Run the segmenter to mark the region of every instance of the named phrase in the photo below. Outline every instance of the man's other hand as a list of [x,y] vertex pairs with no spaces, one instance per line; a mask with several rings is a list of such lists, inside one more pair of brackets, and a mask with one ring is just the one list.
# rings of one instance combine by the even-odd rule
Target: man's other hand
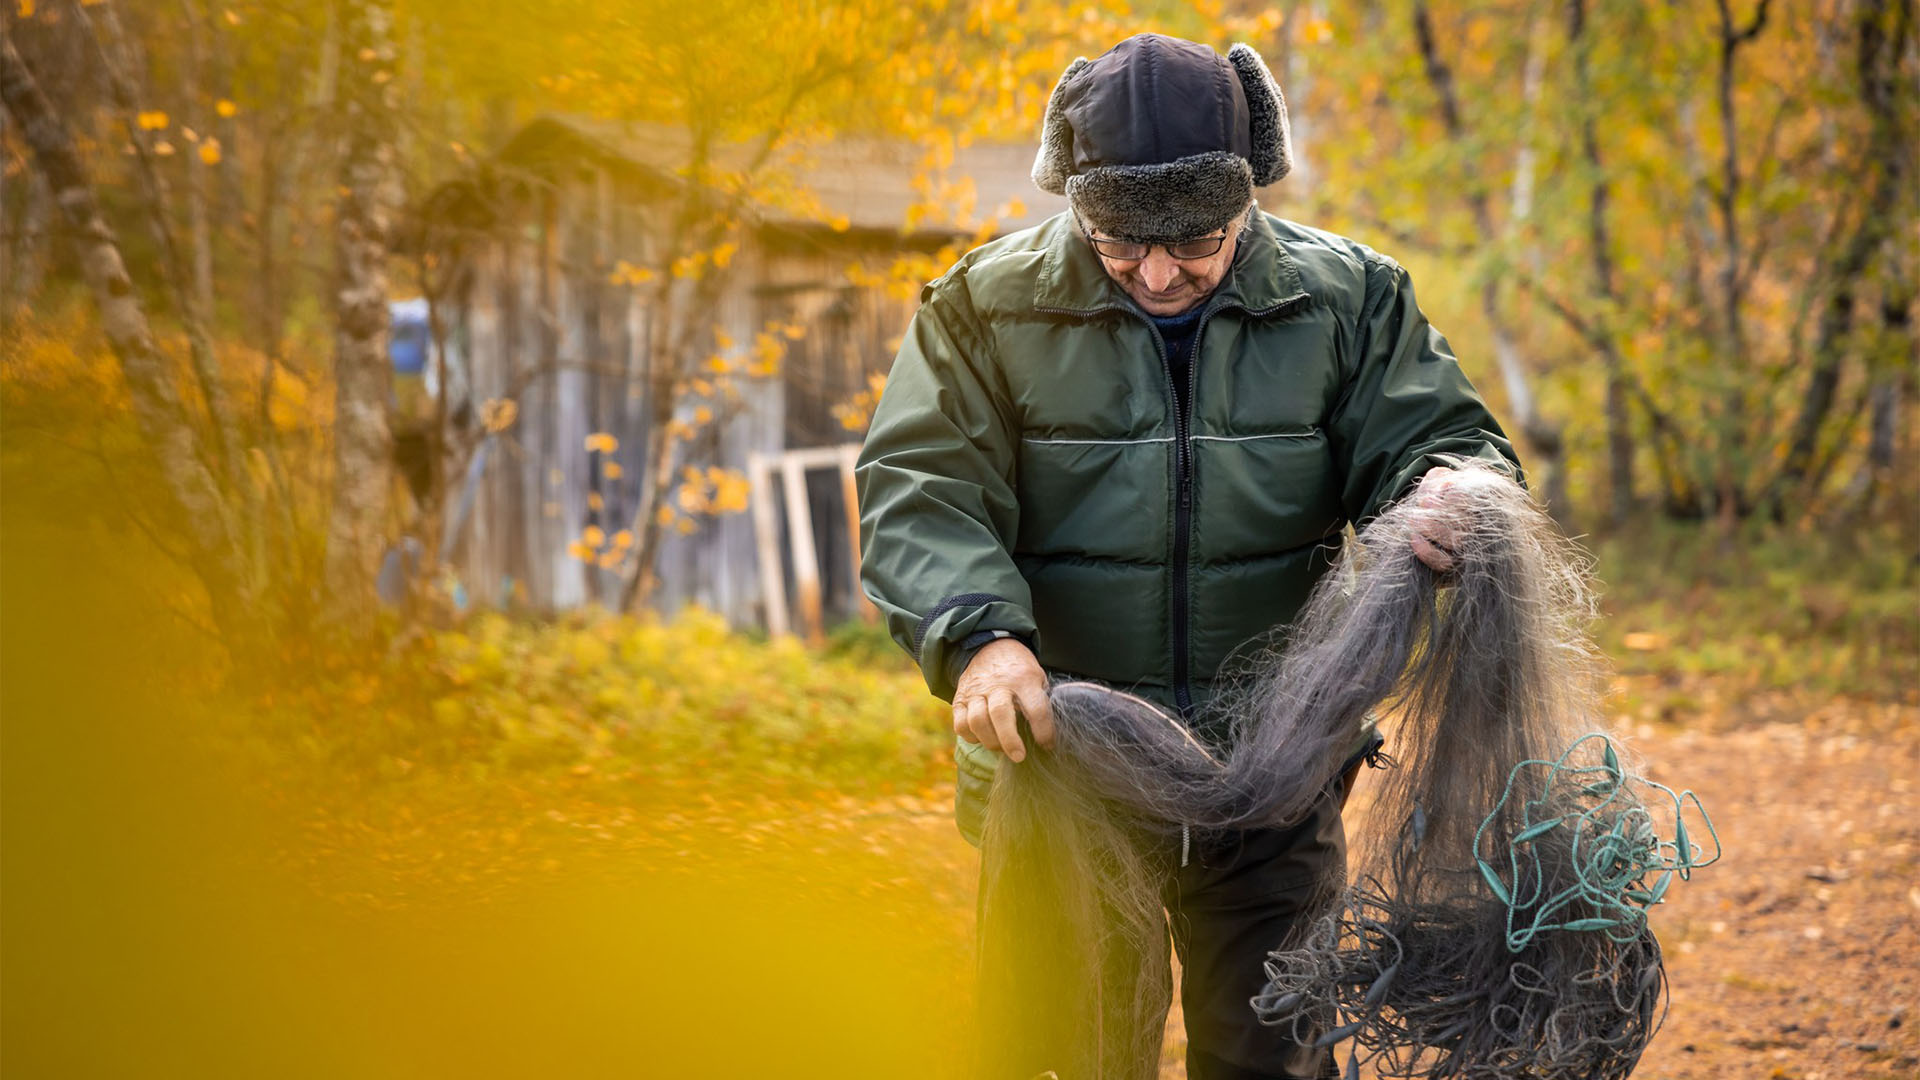
[[1412,551],[1420,561],[1436,572],[1445,572],[1455,565],[1452,551],[1455,541],[1455,533],[1450,504],[1454,486],[1458,480],[1458,472],[1446,466],[1435,466],[1422,476],[1413,496],[1418,513],[1410,522],[1413,531]]
[[1444,572],[1453,568],[1463,514],[1469,513],[1469,493],[1473,487],[1494,482],[1494,474],[1484,470],[1458,470],[1438,465],[1423,475],[1412,496],[1419,512],[1411,521],[1413,533],[1411,544],[1414,555],[1435,572]]
[[1033,737],[1041,748],[1053,746],[1054,733],[1045,673],[1033,653],[1019,641],[1002,638],[979,649],[958,681],[953,702],[953,727],[958,738],[1004,753],[1016,763],[1024,760],[1026,752],[1018,733],[1017,716],[1025,716]]

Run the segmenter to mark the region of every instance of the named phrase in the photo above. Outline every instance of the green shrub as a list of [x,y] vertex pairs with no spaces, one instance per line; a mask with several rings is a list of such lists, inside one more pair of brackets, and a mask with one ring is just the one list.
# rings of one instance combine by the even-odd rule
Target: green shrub
[[[861,662],[859,649],[812,651],[790,638],[756,641],[731,631],[717,615],[691,610],[668,622],[584,615],[543,624],[484,613],[458,630],[434,635],[413,657],[361,686],[333,686],[308,698],[311,707],[331,716],[314,724],[336,765],[343,756],[392,771],[393,762],[460,771],[474,777],[567,768],[611,776],[744,781],[780,788],[916,789],[944,776],[951,767],[944,707],[928,695],[916,672],[896,661],[883,666]],[[368,709],[341,709],[360,700]]]
[[1726,692],[1786,690],[1902,701],[1920,688],[1920,582],[1913,539],[1892,526],[1793,530],[1751,523],[1728,536],[1715,525],[1657,522],[1595,545],[1606,616],[1599,628],[1599,639],[1623,675],[1717,678]]

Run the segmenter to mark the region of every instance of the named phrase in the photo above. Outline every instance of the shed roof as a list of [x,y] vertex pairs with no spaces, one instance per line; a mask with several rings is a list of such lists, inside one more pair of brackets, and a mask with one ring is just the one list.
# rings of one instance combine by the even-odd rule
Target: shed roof
[[[829,216],[842,215],[854,229],[902,231],[909,208],[922,198],[914,186],[924,151],[911,143],[867,137],[844,137],[806,148],[790,169],[796,183],[810,191]],[[664,126],[567,116],[545,116],[527,124],[499,151],[501,163],[525,166],[577,155],[607,158],[668,183],[677,183],[677,170],[686,160],[690,140],[686,131]],[[1066,207],[1066,199],[1039,191],[1029,176],[1035,150],[1033,143],[977,142],[956,149],[952,165],[938,175],[948,181],[970,176],[975,187],[975,220],[999,206],[1018,201],[1022,212],[999,219],[1000,232],[1012,231],[1037,223]],[[763,220],[787,225],[820,226],[819,220],[774,207],[762,208]],[[716,154],[722,164],[745,164],[751,149],[734,143]],[[941,222],[922,223],[914,232],[969,232],[971,223]]]

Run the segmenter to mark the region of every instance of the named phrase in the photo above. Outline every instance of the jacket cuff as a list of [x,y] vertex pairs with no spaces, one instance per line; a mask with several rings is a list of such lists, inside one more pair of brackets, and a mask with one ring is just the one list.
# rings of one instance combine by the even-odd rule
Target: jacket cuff
[[974,631],[949,652],[947,671],[949,683],[956,686],[961,676],[980,650],[995,640],[1011,639],[1019,642],[1037,657],[1036,636],[1032,634],[1021,634],[1001,629]]
[[1016,638],[1038,655],[1038,629],[1031,614],[1018,604],[994,594],[968,593],[945,598],[920,620],[913,634],[914,654],[931,691],[943,700],[951,701],[958,678],[978,650],[1002,634]]

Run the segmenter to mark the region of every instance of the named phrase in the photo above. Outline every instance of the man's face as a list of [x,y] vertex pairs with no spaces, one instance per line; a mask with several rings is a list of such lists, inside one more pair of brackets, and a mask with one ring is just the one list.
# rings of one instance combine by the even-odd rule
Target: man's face
[[[1223,280],[1231,266],[1237,249],[1238,221],[1225,228],[1192,241],[1169,245],[1155,244],[1150,246],[1144,258],[1119,259],[1100,252],[1101,245],[1095,245],[1104,269],[1139,306],[1150,315],[1167,316],[1180,314],[1205,300]],[[1192,242],[1223,237],[1224,241],[1216,252],[1206,257],[1181,259],[1173,257],[1168,248],[1181,248]],[[1098,230],[1088,229],[1085,234],[1092,240],[1109,241],[1113,239]]]

